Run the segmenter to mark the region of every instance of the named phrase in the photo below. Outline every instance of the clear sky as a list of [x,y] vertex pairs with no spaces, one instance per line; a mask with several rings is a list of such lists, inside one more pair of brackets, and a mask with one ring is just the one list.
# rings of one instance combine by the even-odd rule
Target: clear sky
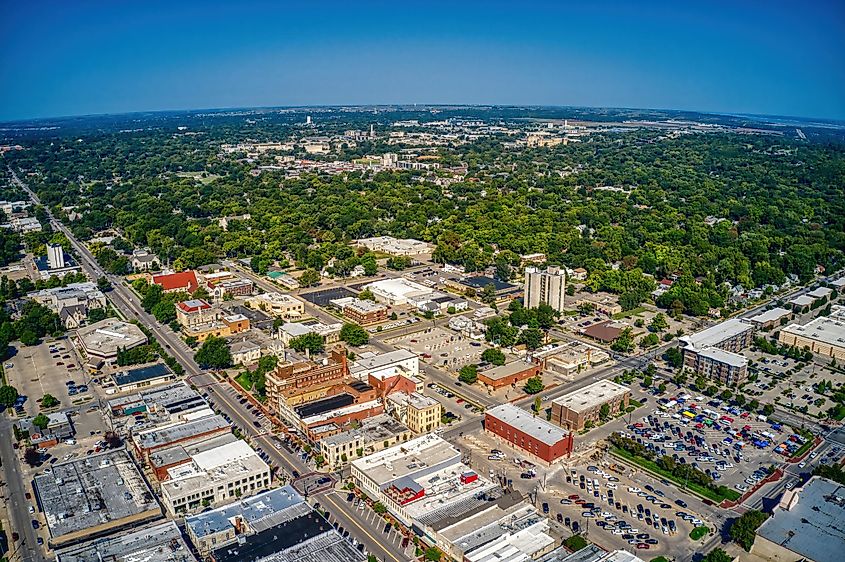
[[845,119],[845,0],[796,1],[648,0],[573,2],[486,1],[292,2],[157,0],[135,1],[0,0],[0,119],[156,110],[287,105],[410,103],[531,104],[682,109]]

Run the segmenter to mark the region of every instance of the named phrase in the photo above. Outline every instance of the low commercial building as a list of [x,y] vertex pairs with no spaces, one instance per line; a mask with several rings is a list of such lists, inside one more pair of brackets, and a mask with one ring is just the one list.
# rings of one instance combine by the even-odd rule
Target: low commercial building
[[608,380],[602,380],[589,385],[584,388],[554,399],[551,406],[551,421],[571,431],[579,431],[585,428],[588,421],[594,423],[600,420],[602,405],[607,405],[609,409],[609,416],[628,408],[631,392],[629,388]]
[[170,424],[141,431],[132,434],[131,438],[135,451],[139,458],[147,460],[151,453],[177,445],[189,445],[216,436],[232,432],[230,424],[219,415],[211,415],[185,422],[179,421]]
[[251,280],[243,278],[237,278],[220,281],[208,281],[207,284],[209,291],[214,300],[219,302],[226,297],[245,297],[251,295],[254,289],[254,285]]
[[617,339],[628,326],[628,325],[621,322],[613,322],[608,320],[591,325],[579,331],[584,335],[603,343],[610,343]]
[[808,349],[816,355],[841,361],[845,360],[845,306],[839,305],[832,305],[830,316],[816,318],[804,325],[791,324],[781,329],[778,338],[779,342],[784,345],[797,347],[801,349]]
[[354,322],[363,326],[370,325],[387,320],[388,316],[388,307],[382,304],[377,303],[352,297],[330,300],[331,304],[341,310],[343,315]]
[[387,395],[386,405],[387,412],[404,424],[415,434],[429,433],[440,427],[442,418],[442,404],[433,398],[415,391],[413,392],[395,392]]
[[343,325],[342,323],[324,324],[317,321],[310,321],[306,322],[288,322],[280,326],[278,333],[280,339],[285,346],[289,346],[292,339],[308,334],[313,333],[317,334],[324,338],[325,344],[332,344],[340,341],[340,335]]
[[30,417],[19,419],[15,424],[18,430],[28,434],[30,443],[37,448],[50,448],[64,441],[72,438],[75,434],[75,429],[67,412],[56,412],[45,414],[48,421],[47,425],[43,429],[33,424],[34,418]]
[[174,521],[166,521],[135,530],[90,541],[74,546],[58,550],[55,554],[57,562],[97,562],[101,561],[116,562],[196,562],[196,558],[184,540],[178,527]]
[[368,380],[369,375],[392,367],[398,368],[412,378],[418,378],[420,374],[419,367],[419,359],[418,355],[408,350],[402,349],[398,349],[393,351],[378,354],[371,352],[366,352],[359,354],[349,368],[350,373],[355,377],[365,381]]
[[200,453],[232,443],[239,439],[231,432],[190,443],[179,444],[150,453],[147,458],[148,466],[158,481],[163,481],[169,478],[171,469],[191,462],[192,457]]
[[622,312],[622,306],[618,304],[618,297],[612,294],[599,292],[592,294],[582,294],[576,301],[576,308],[585,307],[592,307],[596,312],[611,316]]
[[280,488],[260,492],[256,495],[241,499],[233,503],[186,518],[185,523],[186,534],[195,546],[200,555],[204,557],[213,551],[237,543],[238,540],[274,527],[312,512],[311,508],[292,486],[288,485]]
[[434,246],[425,242],[413,239],[399,239],[389,236],[382,236],[356,240],[355,246],[366,248],[370,250],[396,256],[411,256],[425,254],[429,254],[433,252]]
[[240,333],[235,337],[231,337],[229,343],[229,347],[232,358],[232,362],[237,365],[251,365],[257,363],[261,357],[269,355],[281,356],[284,352],[283,344],[279,340],[267,337],[265,333],[258,330],[252,329],[248,331]]
[[542,366],[539,362],[520,360],[484,370],[478,372],[478,381],[494,390],[509,385],[515,385],[519,382],[535,376],[539,376],[543,370]]
[[364,287],[371,291],[378,301],[393,306],[408,304],[410,300],[427,296],[433,293],[434,289],[404,278],[389,278],[368,284]]
[[79,346],[88,358],[88,364],[95,365],[102,362],[109,363],[116,361],[119,350],[128,350],[146,344],[148,340],[144,332],[136,325],[113,318],[108,318],[77,330],[76,337]]
[[758,330],[767,330],[782,325],[792,318],[793,313],[792,310],[780,307],[776,307],[747,318],[747,321],[756,326]]
[[147,390],[109,400],[108,405],[108,413],[114,418],[132,415],[138,413],[147,413],[166,420],[187,413],[207,408],[208,404],[196,391],[191,389],[184,381],[158,388]]
[[52,547],[57,548],[96,538],[161,518],[162,512],[147,483],[125,449],[118,449],[54,464],[51,472],[36,476],[33,481],[36,500],[45,517],[50,536],[49,541]]
[[571,454],[574,445],[572,432],[564,429],[530,413],[510,403],[506,403],[485,411],[484,424],[484,430],[503,439],[514,447],[520,449],[530,457],[546,464],[553,463],[562,457]]
[[549,344],[538,349],[532,354],[535,358],[543,360],[545,371],[571,377],[594,366],[610,360],[610,355],[600,348],[577,341],[561,342]]
[[194,337],[198,342],[202,342],[211,337],[224,338],[242,333],[249,330],[251,326],[249,318],[242,314],[233,314],[229,315],[222,315],[219,320],[183,327],[181,332],[187,337]]
[[260,310],[274,317],[289,320],[296,320],[302,317],[305,313],[305,308],[304,301],[293,296],[276,292],[266,292],[249,298],[245,301],[250,307]]
[[171,516],[192,511],[205,506],[213,505],[251,494],[269,488],[271,479],[270,468],[246,442],[239,440],[231,443],[193,455],[190,463],[177,466],[168,471],[169,478],[161,483],[161,498],[166,510]]
[[115,373],[111,375],[111,379],[116,385],[118,392],[132,392],[147,387],[162,384],[176,380],[176,376],[165,363],[155,363],[150,365],[123,370]]
[[679,340],[685,366],[697,374],[714,378],[723,384],[738,385],[745,380],[747,373],[747,361],[739,352],[753,343],[753,339],[756,332],[756,326],[744,320],[733,318],[689,336],[683,336]]
[[407,426],[386,414],[381,414],[362,421],[359,427],[323,438],[318,443],[320,453],[324,458],[327,469],[339,469],[354,460],[397,444],[406,442],[413,437],[413,433]]
[[354,461],[351,465],[351,475],[356,484],[369,496],[384,504],[390,513],[405,525],[421,528],[425,525],[424,519],[441,511],[454,512],[460,506],[480,502],[479,498],[499,487],[482,478],[460,462],[461,454],[456,448],[435,434],[427,434]]
[[779,504],[773,510],[772,516],[759,527],[750,553],[762,559],[778,562],[790,562],[801,560],[816,562],[835,562],[841,560],[845,547],[845,536],[842,532],[842,523],[845,519],[845,487],[829,479],[814,476],[803,487],[784,492]]

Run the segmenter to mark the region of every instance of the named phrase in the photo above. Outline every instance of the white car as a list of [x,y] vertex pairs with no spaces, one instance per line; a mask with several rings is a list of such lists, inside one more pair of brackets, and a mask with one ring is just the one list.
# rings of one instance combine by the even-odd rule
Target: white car
[[620,535],[625,534],[623,533],[625,532],[620,529],[614,529],[613,531],[612,529],[612,534],[616,535]]
[[640,492],[643,491],[639,488],[633,487],[629,487],[627,488],[628,492],[635,493],[635,494]]
[[798,464],[799,468],[804,468],[806,466],[806,462],[802,462]]

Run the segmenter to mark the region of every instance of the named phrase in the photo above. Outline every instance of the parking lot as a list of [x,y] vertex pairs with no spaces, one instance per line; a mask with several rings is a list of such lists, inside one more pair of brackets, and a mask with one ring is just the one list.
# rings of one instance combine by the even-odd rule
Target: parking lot
[[399,348],[407,349],[418,354],[423,361],[448,371],[455,371],[468,364],[481,362],[481,353],[488,347],[485,343],[475,341],[440,327],[434,327],[392,338],[384,341]]
[[[536,505],[548,516],[561,534],[581,533],[604,548],[648,551],[647,559],[662,554],[680,555],[682,551],[695,552],[697,543],[689,539],[690,532],[699,525],[712,530],[722,523],[714,517],[713,510],[694,497],[686,498],[676,489],[642,473],[630,471],[623,465],[606,461],[587,464],[569,464],[565,461],[548,467],[536,466],[526,460],[522,452],[484,433],[477,433],[460,439],[461,448],[465,450],[471,466],[481,473],[507,484],[524,493],[537,495]],[[490,454],[494,450],[502,451],[500,456]]]
[[304,293],[300,293],[299,297],[306,300],[312,304],[322,307],[328,307],[331,300],[358,295],[347,287],[334,287],[332,288],[325,289]]
[[35,346],[19,346],[15,354],[5,362],[4,368],[9,384],[17,388],[20,395],[27,398],[15,409],[18,415],[34,416],[41,410],[38,401],[47,393],[60,401],[59,409],[82,404],[92,398],[88,374],[83,368],[74,348],[65,338],[52,341],[45,341]]

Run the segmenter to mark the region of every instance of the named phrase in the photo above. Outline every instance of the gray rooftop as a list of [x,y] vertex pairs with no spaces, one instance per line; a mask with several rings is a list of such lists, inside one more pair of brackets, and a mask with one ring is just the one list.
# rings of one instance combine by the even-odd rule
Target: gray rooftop
[[259,532],[310,512],[311,508],[306,504],[304,498],[289,485],[281,488],[270,490],[225,506],[197,515],[186,518],[185,524],[197,538],[219,533],[232,527],[232,521],[234,517],[240,515],[249,525],[254,532]]
[[321,445],[331,446],[354,441],[360,437],[366,442],[377,442],[392,439],[398,434],[409,430],[405,425],[385,413],[370,418],[363,420],[360,427],[352,430],[340,433],[327,437],[320,441]]
[[748,361],[743,355],[727,351],[713,347],[708,347],[701,350],[699,354],[702,357],[710,359],[718,362],[727,364],[736,367],[741,367],[747,365]]
[[350,365],[350,372],[354,374],[375,370],[399,362],[416,358],[416,354],[408,350],[402,349],[392,351],[379,354],[368,355],[362,354],[355,362]]
[[134,531],[99,539],[57,551],[57,562],[100,562],[104,561],[115,562],[193,562],[197,560],[185,542],[175,522],[168,521]]
[[53,465],[52,472],[34,477],[34,485],[39,504],[44,511],[51,537],[55,539],[73,533],[94,529],[105,525],[118,526],[122,520],[138,522],[133,519],[148,511],[154,511],[156,516],[160,516],[161,511],[146,482],[125,449],[119,449]]
[[695,349],[701,349],[705,347],[718,346],[725,341],[742,333],[748,330],[754,329],[753,325],[747,323],[740,319],[732,318],[706,329],[690,335],[681,337],[679,341]]
[[81,339],[86,350],[104,354],[116,353],[120,349],[128,349],[147,342],[147,337],[139,327],[133,324],[121,321],[115,318],[108,318],[77,330],[77,335]]
[[207,433],[224,429],[228,431],[230,426],[221,416],[213,415],[191,421],[177,423],[172,425],[146,430],[133,435],[133,439],[141,449],[153,449],[192,438]]
[[630,392],[629,388],[609,380],[602,380],[591,384],[581,389],[557,398],[552,401],[552,403],[566,407],[571,410],[577,412],[587,411],[600,405],[610,401],[615,398]]
[[597,562],[608,554],[599,546],[593,544],[589,544],[577,552],[571,553],[562,546],[547,554],[541,557],[537,562]]
[[790,502],[786,496],[782,502],[787,504],[786,508],[776,508],[770,518],[759,527],[757,535],[796,553],[796,559],[803,557],[818,562],[834,562],[841,559],[845,546],[845,487],[823,477],[814,477],[802,488],[793,492],[798,496]]
[[479,373],[492,380],[496,380],[508,377],[526,370],[534,366],[532,363],[526,361],[518,360],[503,365],[481,371]]
[[199,442],[188,445],[179,445],[159,450],[150,454],[149,459],[151,464],[158,467],[168,466],[177,463],[189,461],[193,455],[231,443],[239,439],[232,433],[226,433]]
[[550,446],[551,446],[570,436],[568,431],[509,403],[506,403],[487,410],[484,414],[495,418]]

